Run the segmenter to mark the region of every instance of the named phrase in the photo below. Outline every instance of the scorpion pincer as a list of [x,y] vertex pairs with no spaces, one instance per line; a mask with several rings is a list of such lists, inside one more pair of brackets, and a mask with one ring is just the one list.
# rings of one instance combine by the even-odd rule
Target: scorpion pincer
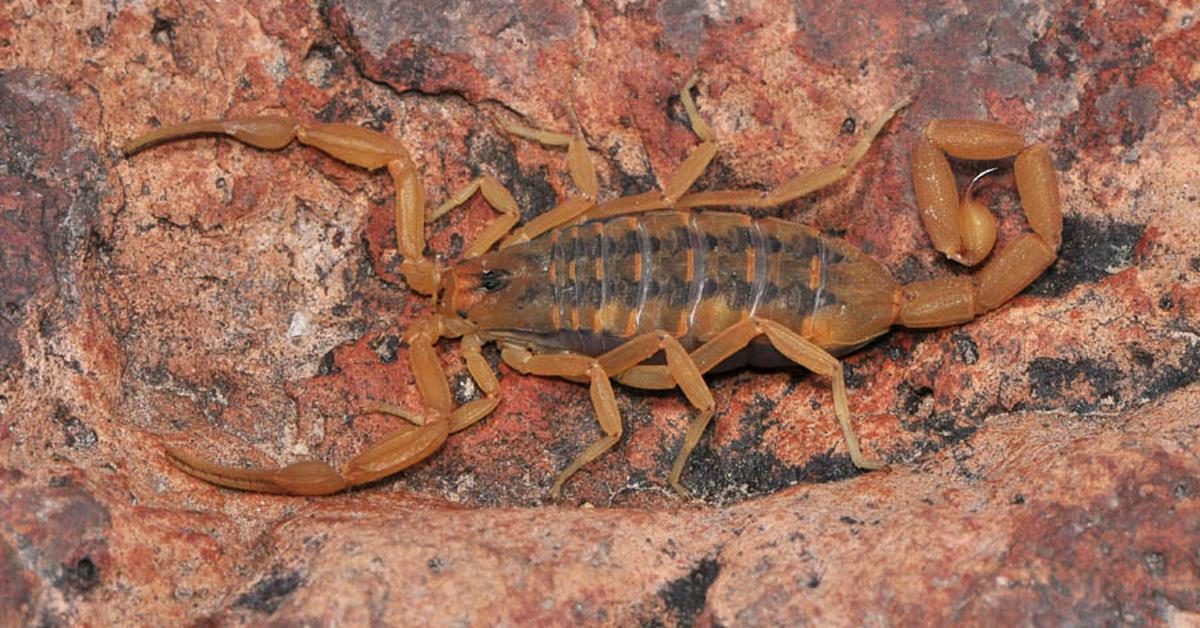
[[[692,128],[702,142],[660,190],[600,202],[600,185],[583,139],[502,122],[506,132],[547,145],[567,147],[568,171],[579,193],[518,228],[519,211],[513,196],[490,175],[471,181],[435,210],[426,212],[425,194],[413,161],[398,140],[347,124],[307,124],[280,117],[196,121],[158,129],[132,140],[123,149],[129,155],[155,143],[197,134],[220,133],[262,149],[278,149],[295,140],[367,170],[387,168],[395,185],[396,240],[403,275],[413,291],[435,297],[436,307],[405,331],[413,374],[425,405],[419,412],[389,405],[376,408],[410,422],[337,470],[321,461],[303,461],[278,469],[244,469],[219,465],[171,448],[168,458],[185,472],[218,485],[245,490],[304,495],[327,494],[393,474],[429,456],[452,434],[486,417],[500,402],[500,384],[480,351],[485,342],[498,343],[503,361],[518,372],[586,382],[603,434],[558,474],[551,491],[556,497],[572,474],[619,442],[623,428],[610,380],[646,390],[679,387],[696,410],[667,479],[681,495],[684,465],[716,410],[703,374],[748,365],[771,367],[796,364],[831,379],[834,411],[853,464],[868,470],[882,465],[863,454],[851,422],[840,356],[897,326],[921,328],[960,324],[996,308],[1016,295],[1054,262],[1061,239],[1062,218],[1056,178],[1046,146],[1027,146],[1020,132],[998,123],[963,120],[933,120],[913,149],[913,182],[920,216],[936,250],[967,266],[992,258],[975,277],[954,276],[898,285],[881,265],[844,241],[794,223],[725,211],[696,211],[702,207],[767,207],[785,203],[837,182],[855,167],[886,123],[909,102],[905,98],[883,113],[842,161],[803,172],[774,189],[688,192],[717,151],[716,135],[700,117],[690,94],[695,78],[680,93]],[[946,154],[961,160],[1014,159],[1015,180],[1030,230],[993,254],[997,221],[969,192],[961,202]],[[425,257],[425,226],[479,192],[499,214],[476,238],[456,264],[444,269]],[[466,368],[483,395],[456,408],[434,346],[441,338],[460,338]]]

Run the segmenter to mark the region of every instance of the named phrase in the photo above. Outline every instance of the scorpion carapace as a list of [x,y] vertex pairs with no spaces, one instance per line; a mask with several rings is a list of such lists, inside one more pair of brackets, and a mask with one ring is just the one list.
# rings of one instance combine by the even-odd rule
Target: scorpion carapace
[[[599,202],[600,185],[583,139],[502,122],[509,133],[545,144],[567,146],[568,171],[579,193],[518,228],[519,210],[511,194],[492,176],[473,180],[429,213],[415,166],[402,144],[385,135],[345,124],[305,124],[278,117],[198,121],[152,131],[124,147],[128,155],[154,143],[200,133],[221,133],[260,148],[277,149],[296,139],[341,160],[372,170],[386,166],[396,187],[396,238],[403,273],[412,290],[435,297],[438,306],[405,331],[413,374],[425,406],[419,412],[386,404],[372,409],[403,417],[408,423],[337,470],[321,461],[303,461],[280,469],[242,469],[212,463],[172,448],[167,457],[189,474],[226,487],[291,494],[327,494],[390,475],[431,455],[450,434],[483,419],[500,404],[500,384],[480,352],[484,342],[498,343],[503,361],[520,373],[560,377],[588,384],[602,435],[557,475],[551,492],[557,496],[567,479],[620,440],[622,426],[610,379],[641,389],[680,388],[696,410],[667,479],[683,495],[680,479],[686,462],[716,408],[703,374],[749,364],[761,366],[799,365],[831,379],[835,414],[852,461],[861,468],[878,468],[882,463],[865,457],[851,424],[842,367],[836,356],[854,350],[895,325],[931,327],[963,323],[1015,296],[1054,261],[1061,237],[1061,211],[1055,173],[1045,146],[1027,146],[1019,132],[997,123],[955,120],[931,122],[913,150],[914,189],[921,218],[936,249],[966,266],[991,258],[975,277],[947,277],[898,286],[882,266],[845,241],[784,221],[724,211],[696,211],[701,207],[767,207],[787,202],[839,181],[854,168],[887,122],[909,102],[905,98],[882,114],[841,162],[805,171],[774,189],[687,192],[716,153],[716,135],[699,116],[690,94],[694,79],[682,89],[681,99],[700,144],[661,190]],[[1015,159],[1015,179],[1031,230],[992,254],[997,227],[991,213],[968,195],[960,202],[946,154],[965,160]],[[450,268],[440,268],[424,255],[426,225],[479,192],[499,214]],[[456,408],[434,346],[441,338],[457,338],[469,373],[484,395]]]

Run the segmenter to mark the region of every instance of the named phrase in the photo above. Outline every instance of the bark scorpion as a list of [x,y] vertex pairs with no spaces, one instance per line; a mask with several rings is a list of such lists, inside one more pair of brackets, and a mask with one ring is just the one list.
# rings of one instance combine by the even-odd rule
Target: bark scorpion
[[[223,134],[264,150],[280,149],[295,140],[367,170],[388,169],[395,186],[396,247],[403,258],[400,268],[411,289],[434,298],[434,308],[405,332],[413,374],[425,407],[419,412],[391,405],[371,409],[405,418],[406,424],[338,470],[320,461],[303,461],[278,469],[244,469],[215,464],[174,448],[166,454],[184,472],[214,484],[244,490],[303,495],[328,494],[391,475],[431,455],[449,436],[486,417],[500,402],[500,385],[481,353],[483,343],[498,342],[503,361],[519,373],[562,378],[588,384],[602,435],[559,473],[550,492],[557,497],[566,480],[619,442],[623,428],[610,380],[636,388],[681,390],[696,411],[668,476],[672,488],[686,496],[680,480],[686,462],[716,409],[703,374],[750,365],[776,368],[794,363],[831,379],[834,411],[853,464],[865,470],[882,464],[863,455],[851,422],[840,356],[857,349],[895,325],[920,328],[961,324],[1010,300],[1055,261],[1061,239],[1062,219],[1055,172],[1045,145],[1027,146],[1020,132],[999,123],[963,120],[933,120],[913,149],[913,183],[920,216],[936,250],[968,267],[988,258],[996,238],[996,218],[967,192],[961,203],[946,154],[965,161],[1013,158],[1017,189],[1031,230],[995,253],[975,278],[949,276],[899,286],[880,264],[846,242],[785,221],[725,211],[696,211],[703,207],[767,207],[786,203],[839,181],[862,159],[886,123],[909,102],[906,98],[883,113],[841,162],[805,171],[771,190],[688,191],[717,152],[716,135],[699,115],[691,94],[694,77],[680,92],[691,128],[701,141],[662,190],[602,201],[597,176],[583,139],[501,121],[507,133],[550,146],[565,146],[568,172],[579,193],[518,228],[519,209],[512,195],[490,175],[472,181],[430,212],[414,162],[400,142],[385,135],[347,124],[308,124],[281,117],[193,121],[148,132],[122,147],[128,156],[156,143],[198,134]],[[425,226],[479,192],[498,213],[455,264],[441,268],[425,255]],[[484,396],[456,408],[434,347],[441,338],[460,338],[466,368]]]

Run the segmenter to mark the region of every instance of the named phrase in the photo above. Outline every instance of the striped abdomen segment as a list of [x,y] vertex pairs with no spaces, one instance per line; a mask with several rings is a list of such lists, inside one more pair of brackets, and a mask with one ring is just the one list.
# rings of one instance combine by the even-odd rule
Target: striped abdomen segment
[[[592,222],[554,231],[529,244],[548,252],[546,287],[552,294],[548,329],[538,330],[537,344],[596,355],[640,333],[662,330],[680,338],[685,347],[693,347],[739,321],[758,315],[798,329],[814,314],[846,317],[851,300],[885,300],[890,315],[891,279],[880,266],[844,242],[823,236],[809,228],[773,219],[754,220],[742,213],[665,211]],[[872,337],[886,329],[890,321],[870,321]]]

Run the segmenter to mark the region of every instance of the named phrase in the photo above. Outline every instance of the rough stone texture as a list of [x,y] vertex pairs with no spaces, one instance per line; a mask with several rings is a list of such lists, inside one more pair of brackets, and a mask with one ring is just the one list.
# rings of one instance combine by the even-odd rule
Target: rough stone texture
[[[258,2],[16,2],[0,13],[0,624],[255,623],[567,622],[681,625],[924,623],[1200,623],[1200,216],[1197,199],[1200,24],[1193,4],[774,2]],[[861,475],[846,460],[832,416],[827,381],[800,373],[739,373],[712,379],[719,413],[684,475],[695,501],[680,501],[662,487],[690,411],[679,393],[617,392],[627,431],[619,447],[574,477],[561,504],[544,500],[555,473],[598,434],[584,387],[518,375],[500,366],[505,398],[498,411],[412,470],[345,495],[309,500],[220,491],[178,473],[160,454],[163,444],[182,444],[227,463],[283,463],[314,455],[340,463],[388,431],[394,420],[356,413],[372,399],[417,404],[399,335],[424,307],[395,272],[388,183],[299,147],[267,155],[221,139],[179,142],[124,160],[116,146],[160,121],[269,112],[358,123],[402,137],[420,164],[433,203],[477,173],[493,173],[512,189],[528,219],[571,192],[562,152],[507,138],[493,121],[497,116],[586,134],[608,195],[660,186],[695,144],[675,91],[698,71],[698,105],[721,139],[720,154],[699,187],[768,187],[803,168],[836,160],[877,113],[906,93],[916,97],[847,182],[769,212],[843,235],[908,281],[961,272],[932,253],[913,209],[907,150],[925,123],[934,117],[986,117],[1010,123],[1052,146],[1068,217],[1061,259],[1024,294],[995,313],[957,329],[893,333],[847,359],[852,407],[867,450],[890,461],[889,470]],[[478,200],[434,225],[430,249],[454,260],[492,213]],[[1008,173],[981,186],[1011,236],[1023,225]],[[445,344],[446,364],[461,373],[453,343]],[[462,399],[475,393],[460,375],[453,386]]]

